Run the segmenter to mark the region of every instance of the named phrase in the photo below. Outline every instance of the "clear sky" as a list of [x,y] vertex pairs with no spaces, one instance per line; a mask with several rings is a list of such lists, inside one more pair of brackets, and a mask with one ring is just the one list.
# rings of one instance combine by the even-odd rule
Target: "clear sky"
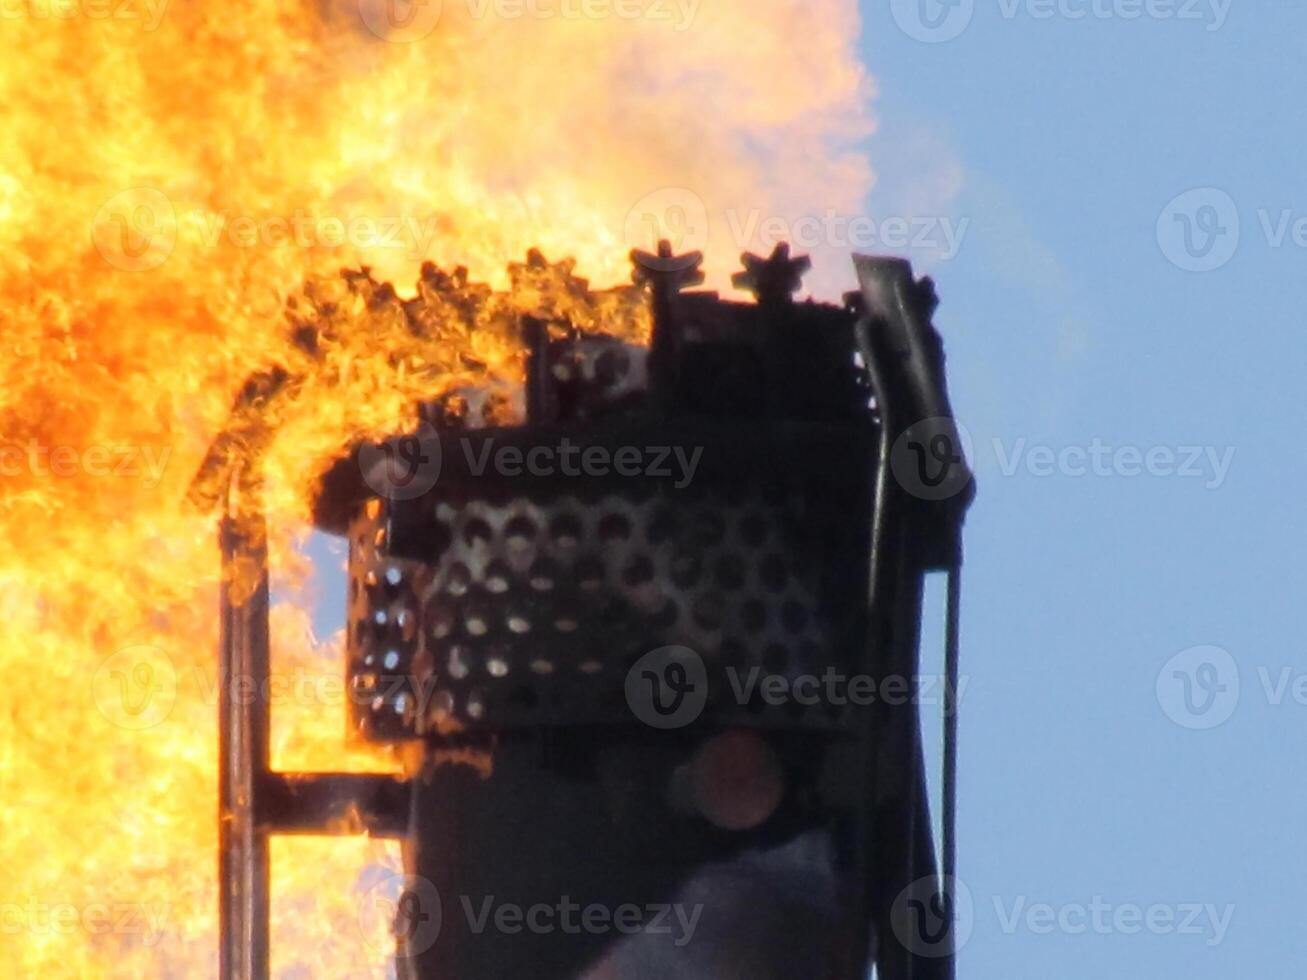
[[867,206],[871,215],[968,222],[952,258],[906,249],[937,277],[955,406],[971,432],[980,493],[968,525],[964,600],[960,875],[974,898],[973,929],[959,960],[965,979],[1301,976],[1307,795],[1301,766],[1307,726],[1307,667],[1302,562],[1302,378],[1307,359],[1302,319],[1307,262],[1306,211],[1307,6],[1295,0],[955,0],[864,3],[864,53],[880,88],[872,156],[881,179]]

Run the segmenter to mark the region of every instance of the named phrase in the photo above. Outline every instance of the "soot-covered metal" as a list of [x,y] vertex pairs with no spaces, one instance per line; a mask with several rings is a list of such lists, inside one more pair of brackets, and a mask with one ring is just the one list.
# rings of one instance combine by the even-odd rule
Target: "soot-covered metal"
[[[862,653],[875,436],[869,379],[855,363],[854,317],[842,308],[787,302],[768,305],[723,302],[713,294],[677,294],[669,284],[684,274],[668,256],[669,271],[644,271],[661,297],[653,342],[648,348],[600,336],[559,334],[549,323],[531,323],[526,424],[507,428],[471,428],[463,398],[458,412],[436,405],[426,415],[440,423],[383,456],[364,480],[374,488],[405,479],[440,460],[439,482],[421,496],[375,497],[351,525],[350,677],[357,691],[358,723],[367,737],[384,740],[552,726],[629,725],[634,721],[622,683],[635,662],[655,648],[680,644],[701,655],[709,671],[707,719],[827,730],[842,725],[835,705],[825,711],[769,710],[761,700],[739,705],[730,697],[727,670],[806,674],[850,670]],[[761,276],[784,274],[790,261],[779,255]]]
[[[475,391],[416,406],[421,426],[338,464],[323,482],[319,524],[350,539],[347,659],[354,729],[363,739],[397,746],[408,770],[405,782],[338,783],[364,828],[385,828],[403,840],[407,888],[397,904],[397,972],[408,979],[864,976],[872,962],[888,980],[952,976],[951,904],[954,709],[946,702],[945,831],[937,854],[928,807],[917,711],[913,700],[775,697],[812,678],[916,679],[922,580],[931,569],[951,572],[948,672],[956,672],[956,591],[960,522],[972,490],[945,389],[932,286],[899,260],[857,259],[860,289],[838,306],[794,300],[807,262],[780,246],[770,257],[748,256],[736,282],[757,300],[737,303],[700,291],[699,255],[680,255],[633,252],[637,282],[648,289],[655,329],[647,347],[545,318],[523,317],[520,330],[529,352],[519,425],[485,418]],[[226,889],[229,977],[267,962],[236,947],[267,941],[259,931],[258,835],[313,825],[288,804],[287,784],[318,788],[339,777],[274,775],[256,758],[250,799],[224,794],[227,810],[254,813],[247,848],[224,841],[224,877],[252,883],[253,900]],[[237,757],[267,718],[224,709],[224,771],[242,779]],[[224,652],[248,668],[250,609],[234,609]],[[679,929],[615,928],[615,909],[661,910]],[[551,909],[550,928],[506,927],[494,909]],[[575,904],[575,929],[558,917]]]

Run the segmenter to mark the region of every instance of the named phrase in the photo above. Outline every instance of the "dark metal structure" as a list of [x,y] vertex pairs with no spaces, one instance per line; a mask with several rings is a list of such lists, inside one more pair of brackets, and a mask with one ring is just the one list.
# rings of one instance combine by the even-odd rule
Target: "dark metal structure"
[[[655,330],[647,348],[546,318],[522,318],[528,373],[521,424],[485,426],[459,398],[419,405],[424,431],[342,461],[324,478],[318,523],[351,542],[347,670],[356,728],[365,738],[402,747],[407,779],[269,772],[267,704],[222,703],[221,789],[222,977],[267,976],[268,835],[354,831],[401,838],[414,888],[402,899],[397,958],[400,977],[475,980],[515,975],[566,980],[613,958],[611,933],[479,931],[458,914],[457,899],[489,895],[525,908],[573,895],[583,904],[652,906],[676,901],[704,870],[807,840],[823,841],[823,872],[833,884],[832,909],[803,974],[831,978],[919,979],[952,977],[951,897],[957,705],[945,704],[944,829],[938,852],[931,829],[916,703],[882,698],[870,704],[766,698],[740,678],[774,677],[785,691],[807,678],[916,679],[923,581],[930,570],[949,573],[946,697],[956,690],[959,529],[973,489],[947,396],[932,285],[900,260],[857,258],[859,289],[840,306],[793,300],[807,263],[781,247],[769,258],[749,256],[736,284],[755,293],[751,304],[697,291],[699,256],[634,253],[637,282],[648,288]],[[255,464],[227,480],[222,552],[229,579],[253,582],[224,592],[223,676],[268,676],[267,567]],[[774,788],[758,812],[737,822],[694,779],[703,771]],[[710,914],[700,935],[708,964],[736,957]],[[439,466],[428,487],[394,482],[396,461]],[[782,975],[784,937],[749,976]],[[439,915],[429,896],[446,901],[439,928],[413,929]]]

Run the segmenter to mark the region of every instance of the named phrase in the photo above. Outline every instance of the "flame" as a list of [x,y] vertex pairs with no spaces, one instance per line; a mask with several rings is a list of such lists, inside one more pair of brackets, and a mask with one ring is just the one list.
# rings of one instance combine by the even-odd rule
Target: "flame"
[[[486,373],[515,374],[517,349],[501,331],[438,328],[418,344],[396,325],[401,303],[381,282],[414,283],[427,259],[500,289],[532,245],[603,286],[629,281],[626,253],[663,237],[706,252],[710,285],[724,286],[744,246],[746,215],[787,216],[818,206],[855,213],[871,179],[857,141],[867,133],[868,81],[852,52],[858,26],[852,0],[533,0],[339,0],[240,0],[222,5],[151,0],[8,0],[0,14],[6,54],[0,65],[0,372],[0,718],[0,974],[18,977],[206,977],[216,974],[216,533],[212,517],[187,504],[187,489],[246,377],[281,368],[300,380],[276,408],[277,434],[265,448],[278,602],[273,614],[275,669],[295,695],[274,703],[275,764],[296,768],[394,770],[393,759],[343,743],[343,706],[322,681],[339,676],[341,637],[315,637],[303,530],[316,473],[350,441],[391,428],[415,395]],[[394,849],[368,840],[278,841],[274,849],[274,972],[281,977],[384,977],[388,942],[359,906]],[[307,359],[294,325],[331,325],[329,351]]]

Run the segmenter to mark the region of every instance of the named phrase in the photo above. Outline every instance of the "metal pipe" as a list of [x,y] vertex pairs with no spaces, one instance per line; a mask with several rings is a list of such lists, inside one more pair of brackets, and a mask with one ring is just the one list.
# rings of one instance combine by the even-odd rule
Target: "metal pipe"
[[[270,653],[268,623],[269,595],[265,520],[257,501],[229,499],[219,534],[222,553],[219,726],[219,849],[220,933],[219,976],[224,980],[266,980],[269,972],[269,862],[267,836],[257,820],[262,779],[269,766],[269,708],[266,697]],[[251,568],[256,578],[252,591],[238,590],[237,580],[250,574]],[[234,697],[237,690],[254,696]]]
[[382,775],[326,773],[270,773],[263,778],[259,796],[258,829],[265,834],[302,835],[341,835],[365,833],[372,838],[401,839],[407,834],[410,784],[402,778]]
[[943,706],[945,715],[944,726],[942,773],[942,867],[946,888],[952,888],[952,880],[956,873],[957,748],[958,736],[958,718],[957,687],[959,680],[960,561],[960,542],[954,564],[948,572],[946,625],[945,630],[945,664],[946,682]]

